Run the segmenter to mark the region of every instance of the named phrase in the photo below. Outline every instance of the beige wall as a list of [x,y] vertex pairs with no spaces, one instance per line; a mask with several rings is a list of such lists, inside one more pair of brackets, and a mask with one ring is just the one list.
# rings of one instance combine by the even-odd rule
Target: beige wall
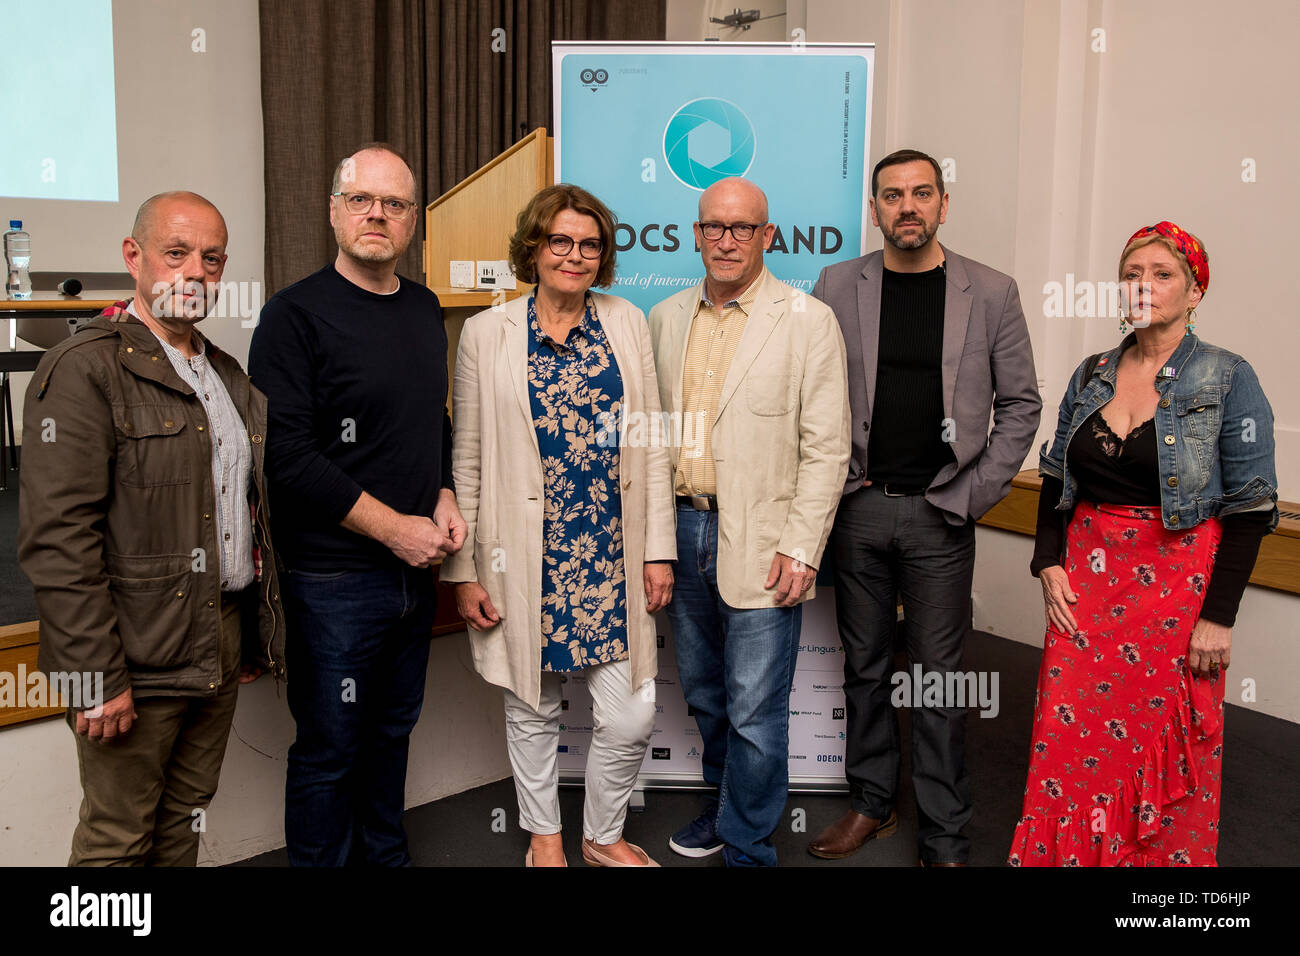
[[[1112,281],[1124,241],[1138,227],[1167,217],[1198,233],[1210,251],[1213,283],[1196,320],[1201,337],[1242,353],[1255,366],[1275,412],[1281,496],[1300,500],[1300,378],[1288,372],[1300,335],[1290,313],[1292,271],[1281,262],[1290,244],[1282,233],[1288,211],[1300,207],[1300,183],[1288,174],[1300,157],[1300,134],[1281,93],[1300,85],[1293,43],[1300,30],[1300,8],[1289,0],[1257,0],[1245,11],[1208,0],[1025,0],[896,0],[863,4],[846,0],[807,0],[808,40],[877,41],[883,142],[874,157],[907,144],[956,161],[958,174],[941,239],[953,249],[1011,273],[1018,281],[1032,336],[1045,408],[1037,443],[1050,438],[1067,377],[1082,357],[1117,342],[1116,320],[1048,318],[1043,311],[1043,283],[1075,277]],[[1300,672],[1296,647],[1300,597],[1249,587],[1235,631],[1234,675],[1257,680],[1258,700],[1239,703],[1278,716],[1300,721],[1300,702],[1290,690]],[[1031,539],[980,528],[975,626],[1041,647],[1044,616],[1038,584],[1028,574]],[[1242,159],[1256,159],[1259,183],[1241,182]],[[1091,51],[1095,28],[1105,29],[1106,52]]]

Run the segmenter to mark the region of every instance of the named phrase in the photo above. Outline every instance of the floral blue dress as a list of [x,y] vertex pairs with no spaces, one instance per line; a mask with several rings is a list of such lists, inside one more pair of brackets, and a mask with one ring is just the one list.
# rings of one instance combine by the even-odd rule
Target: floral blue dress
[[542,671],[575,671],[598,664],[628,659],[627,613],[621,509],[619,434],[623,388],[616,360],[589,298],[581,321],[560,344],[541,330],[532,296],[528,305],[530,336],[528,371],[532,412],[543,469],[545,491],[542,617]]

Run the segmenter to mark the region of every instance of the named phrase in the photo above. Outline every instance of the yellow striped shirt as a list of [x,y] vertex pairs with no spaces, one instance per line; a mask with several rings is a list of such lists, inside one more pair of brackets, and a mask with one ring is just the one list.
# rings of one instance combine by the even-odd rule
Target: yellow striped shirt
[[702,294],[691,324],[689,333],[682,379],[682,420],[696,423],[697,440],[701,440],[701,454],[695,457],[682,454],[679,458],[675,476],[675,493],[679,495],[716,495],[716,473],[712,449],[711,432],[725,380],[759,288],[767,273],[765,269],[738,298],[725,303],[720,310]]

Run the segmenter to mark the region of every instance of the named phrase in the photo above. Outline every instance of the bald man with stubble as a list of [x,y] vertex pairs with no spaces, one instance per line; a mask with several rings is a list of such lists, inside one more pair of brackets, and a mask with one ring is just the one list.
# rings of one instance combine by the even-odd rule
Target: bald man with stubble
[[43,356],[26,396],[18,558],[34,587],[40,618],[39,665],[53,683],[66,674],[85,675],[68,701],[67,720],[75,735],[83,797],[69,865],[195,865],[207,806],[215,794],[240,684],[283,666],[284,636],[261,464],[268,406],[235,359],[216,347],[195,328],[214,306],[226,260],[227,227],[217,207],[193,192],[170,192],[146,200],[121,251],[137,287],[134,298],[113,305]]

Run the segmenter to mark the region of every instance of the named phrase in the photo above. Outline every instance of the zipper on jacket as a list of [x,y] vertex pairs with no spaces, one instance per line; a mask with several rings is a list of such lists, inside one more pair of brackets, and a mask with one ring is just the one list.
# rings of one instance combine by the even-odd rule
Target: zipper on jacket
[[[274,658],[273,647],[276,630],[276,614],[270,594],[272,585],[279,580],[274,574],[274,553],[269,546],[270,538],[269,527],[261,509],[263,493],[259,491],[254,511],[255,522],[259,524],[262,530],[265,554],[263,561],[263,574],[266,578],[268,596],[265,600],[271,619],[270,635],[266,647],[266,655],[271,667],[271,672],[277,686],[277,698],[279,695],[279,684],[285,672],[285,665]],[[250,381],[245,399],[243,419],[247,431],[252,387]]]
[[[273,646],[276,630],[276,621],[277,617],[272,599],[271,590],[277,579],[274,573],[274,555],[269,547],[266,549],[269,562],[264,561],[263,573],[267,578],[267,596],[264,600],[271,616],[271,623],[270,634],[266,647],[267,658],[271,665],[272,674],[278,683],[284,672],[284,665],[275,659],[273,653]],[[264,542],[269,541],[269,532],[261,507],[261,495],[259,494],[257,503],[255,507],[255,515],[262,530]]]

